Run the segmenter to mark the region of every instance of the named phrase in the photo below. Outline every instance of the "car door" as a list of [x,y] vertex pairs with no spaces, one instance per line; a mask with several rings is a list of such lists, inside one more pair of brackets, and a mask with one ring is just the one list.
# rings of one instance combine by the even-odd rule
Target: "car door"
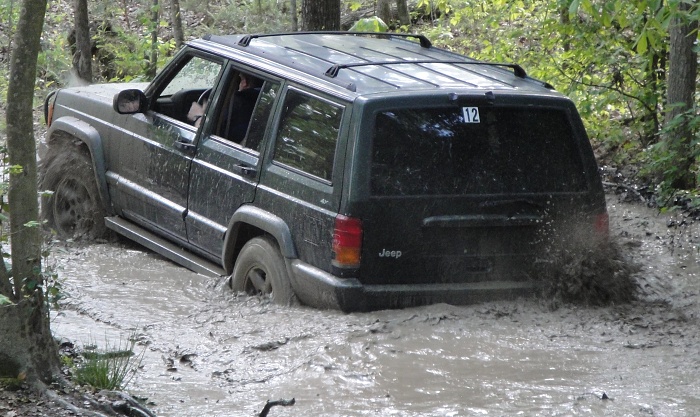
[[[280,82],[248,70],[232,66],[225,71],[223,86],[214,99],[216,103],[207,116],[201,141],[198,143],[197,152],[192,164],[190,179],[188,209],[185,221],[190,243],[213,259],[220,260],[224,236],[234,212],[243,204],[253,201],[259,176],[261,157],[261,149],[271,113],[280,89]],[[251,104],[252,114],[246,114],[243,118],[248,120],[245,137],[241,140],[238,135],[232,133],[232,120],[240,119],[242,108],[237,104],[241,74],[253,79],[254,91],[249,91],[254,97]]]
[[223,66],[223,60],[192,50],[180,54],[148,88],[145,93],[149,99],[149,109],[145,112],[129,116],[122,126],[130,133],[127,139],[119,143],[119,149],[112,153],[116,158],[110,162],[112,169],[108,175],[112,196],[122,216],[174,240],[187,241],[187,232],[184,220],[187,204],[187,193],[189,182],[189,175],[198,128],[187,115],[193,102],[201,101],[206,105],[202,95],[216,85]]

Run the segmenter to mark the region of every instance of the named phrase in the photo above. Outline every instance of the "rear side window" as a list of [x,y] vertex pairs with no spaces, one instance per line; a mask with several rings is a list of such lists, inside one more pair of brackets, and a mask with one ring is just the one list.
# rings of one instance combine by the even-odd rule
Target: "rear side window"
[[276,141],[273,160],[328,181],[332,178],[334,157],[343,111],[343,107],[337,104],[293,90],[289,90],[286,95]]
[[573,131],[566,113],[561,110],[549,108],[521,108],[509,107],[455,108],[405,109],[380,112],[375,121],[372,157],[371,188],[373,195],[447,195],[525,193],[581,191],[586,189],[586,179]]

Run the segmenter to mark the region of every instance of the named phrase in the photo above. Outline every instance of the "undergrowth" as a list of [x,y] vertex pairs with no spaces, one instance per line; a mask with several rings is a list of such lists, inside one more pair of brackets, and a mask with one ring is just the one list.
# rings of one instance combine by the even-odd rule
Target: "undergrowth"
[[94,343],[84,346],[79,355],[80,359],[73,362],[73,381],[79,385],[87,385],[97,390],[121,390],[127,386],[140,366],[145,352],[145,347],[139,355],[134,352],[136,341],[133,335],[123,344],[121,340],[116,347],[106,341],[104,350],[100,351]]

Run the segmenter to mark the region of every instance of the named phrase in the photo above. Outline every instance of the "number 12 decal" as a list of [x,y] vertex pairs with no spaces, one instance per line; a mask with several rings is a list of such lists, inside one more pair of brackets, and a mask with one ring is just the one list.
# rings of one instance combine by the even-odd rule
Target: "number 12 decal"
[[479,108],[477,107],[464,107],[462,108],[464,120],[465,123],[480,123]]

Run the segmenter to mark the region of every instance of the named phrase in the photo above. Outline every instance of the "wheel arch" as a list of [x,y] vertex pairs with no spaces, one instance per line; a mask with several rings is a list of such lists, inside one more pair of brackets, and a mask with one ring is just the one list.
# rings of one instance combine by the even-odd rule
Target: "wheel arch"
[[222,265],[228,274],[232,273],[236,258],[245,243],[253,237],[269,234],[276,242],[284,258],[291,259],[299,258],[288,226],[284,220],[273,214],[254,206],[246,205],[238,209],[231,218],[224,240],[222,252]]
[[111,214],[111,207],[106,178],[106,169],[102,139],[98,131],[92,126],[86,122],[71,116],[66,116],[53,121],[47,133],[46,146],[50,146],[55,142],[62,140],[76,139],[82,142],[89,154],[92,164],[96,182],[103,205],[106,211]]

